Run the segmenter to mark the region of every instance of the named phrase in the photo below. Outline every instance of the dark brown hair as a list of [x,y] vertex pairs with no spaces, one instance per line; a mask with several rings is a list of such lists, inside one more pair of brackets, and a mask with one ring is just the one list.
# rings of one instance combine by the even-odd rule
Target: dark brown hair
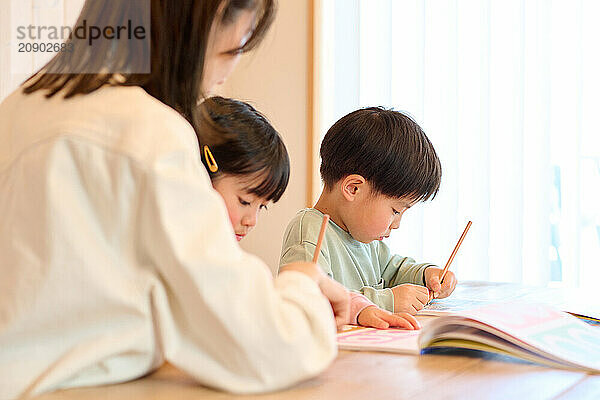
[[441,180],[441,165],[432,144],[418,124],[409,116],[400,112],[377,107],[371,107],[352,112],[339,120],[328,130],[321,144],[320,153],[322,161],[320,170],[326,189],[330,190],[339,180],[351,174],[359,174],[371,184],[376,193],[396,198],[409,198],[415,201],[423,201],[434,198],[439,188]]
[[[64,89],[66,98],[81,94],[91,93],[107,83],[126,86],[140,86],[149,94],[178,111],[196,128],[197,124],[196,112],[198,101],[202,98],[201,87],[208,38],[213,23],[232,23],[241,10],[257,10],[256,23],[251,37],[238,51],[246,53],[260,43],[271,24],[275,10],[274,0],[146,0],[87,0],[74,29],[86,21],[88,25],[107,26],[116,26],[122,23],[123,16],[142,14],[146,11],[143,6],[149,1],[151,21],[144,21],[146,26],[150,26],[150,49],[140,41],[134,44],[125,41],[107,42],[105,46],[77,55],[77,42],[74,55],[68,52],[59,53],[45,66],[25,82],[25,94],[42,89],[48,90],[48,98]],[[150,74],[79,73],[67,73],[78,63],[83,63],[94,71],[135,71],[142,56],[150,50]],[[203,134],[210,135],[210,131]]]
[[248,176],[252,177],[256,175],[261,179],[257,182],[252,182],[253,187],[247,188],[248,192],[270,201],[277,202],[283,194],[289,182],[290,164],[287,150],[279,134],[264,116],[249,104],[241,101],[216,96],[207,99],[199,106],[200,123],[199,129],[210,129],[219,133],[220,140],[216,143],[208,141],[203,144],[208,145],[218,167],[217,172],[211,172],[203,151],[202,159],[213,181],[224,175]]

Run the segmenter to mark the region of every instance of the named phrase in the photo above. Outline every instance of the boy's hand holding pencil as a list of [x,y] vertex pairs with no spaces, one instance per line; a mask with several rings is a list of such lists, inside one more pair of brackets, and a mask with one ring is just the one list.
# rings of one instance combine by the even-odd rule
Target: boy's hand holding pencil
[[430,266],[425,271],[425,280],[426,286],[430,293],[429,294],[430,300],[433,298],[444,298],[449,296],[454,290],[457,284],[457,280],[454,273],[450,271],[447,272],[442,283],[441,278],[443,272],[442,268]]
[[450,266],[473,222],[469,220],[466,226],[447,262],[443,269],[436,267],[430,267],[426,268],[424,277],[426,286],[430,291],[430,297],[429,301],[436,298],[443,298],[447,297],[452,293],[456,286],[457,282],[455,275],[448,270]]

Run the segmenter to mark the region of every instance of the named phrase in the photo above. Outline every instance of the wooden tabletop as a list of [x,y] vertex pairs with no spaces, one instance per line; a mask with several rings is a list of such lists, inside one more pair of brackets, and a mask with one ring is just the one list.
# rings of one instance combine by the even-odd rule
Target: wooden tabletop
[[[122,400],[141,399],[242,399],[246,400],[261,399],[293,400],[310,399],[357,399],[364,400],[387,399],[536,399],[585,400],[600,399],[600,375],[590,375],[586,373],[554,369],[496,355],[474,356],[469,354],[435,355],[430,354],[417,356],[382,353],[342,351],[329,368],[317,377],[281,392],[252,396],[238,396],[216,391],[200,386],[192,379],[167,363],[154,373],[142,379],[122,384],[91,388],[72,389],[44,395],[36,398],[45,400],[98,399]],[[464,293],[469,286],[483,291],[486,284],[490,288],[487,296],[511,297],[510,293],[525,293],[528,299],[532,299],[532,293],[539,293],[538,299],[551,298],[554,305],[560,297],[554,289],[534,289],[523,291],[521,286],[508,284],[487,284],[467,282],[460,287],[456,294]]]

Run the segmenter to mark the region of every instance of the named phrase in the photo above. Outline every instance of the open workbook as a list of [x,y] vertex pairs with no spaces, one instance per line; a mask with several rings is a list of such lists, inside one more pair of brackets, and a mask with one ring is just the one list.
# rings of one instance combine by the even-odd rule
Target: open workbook
[[340,349],[395,352],[409,354],[419,354],[429,349],[448,348],[479,350],[511,356],[553,367],[582,370],[600,374],[600,328],[589,325],[570,315],[543,304],[514,303],[497,303],[457,313],[437,317],[428,322],[421,330],[412,331],[392,329],[384,330],[349,326],[338,334],[338,345]]
[[588,296],[582,296],[579,289],[553,289],[523,286],[518,284],[468,281],[459,283],[452,296],[442,299],[435,299],[417,314],[424,315],[437,316],[458,313],[475,308],[493,304],[499,302],[534,302],[546,304],[571,314],[590,324],[600,326],[600,307],[595,299]]

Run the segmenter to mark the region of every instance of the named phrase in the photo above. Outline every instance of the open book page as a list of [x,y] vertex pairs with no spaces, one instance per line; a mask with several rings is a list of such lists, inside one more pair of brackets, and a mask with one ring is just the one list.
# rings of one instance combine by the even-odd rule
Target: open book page
[[492,304],[494,303],[490,301],[471,299],[465,299],[452,296],[444,299],[434,299],[421,310],[418,313],[418,315],[426,315],[437,316],[448,315],[465,311],[475,308]]
[[416,355],[420,354],[420,349],[418,343],[418,338],[421,330],[404,330],[396,329],[378,330],[373,328],[369,328],[354,326],[346,326],[338,334],[338,349],[345,350],[380,351]]
[[419,338],[419,348],[440,347],[457,347],[484,350],[511,355],[551,366],[582,369],[594,372],[600,372],[600,329],[590,326],[567,314],[545,305],[530,303],[516,302],[512,303],[499,303],[449,316],[439,318],[428,325]]
[[530,293],[530,289],[519,285],[485,282],[467,281],[459,284],[451,296],[443,299],[433,299],[423,310],[419,311],[418,315],[448,315],[454,313],[460,313],[464,311],[493,304],[498,302],[515,301]]
[[500,302],[531,302],[547,304],[560,310],[574,314],[590,324],[600,325],[600,303],[591,295],[587,296],[579,290],[543,288],[523,286],[518,284],[469,281],[459,283],[452,295],[443,299],[435,299],[417,314],[420,315],[448,315],[454,313],[461,313],[468,310]]

